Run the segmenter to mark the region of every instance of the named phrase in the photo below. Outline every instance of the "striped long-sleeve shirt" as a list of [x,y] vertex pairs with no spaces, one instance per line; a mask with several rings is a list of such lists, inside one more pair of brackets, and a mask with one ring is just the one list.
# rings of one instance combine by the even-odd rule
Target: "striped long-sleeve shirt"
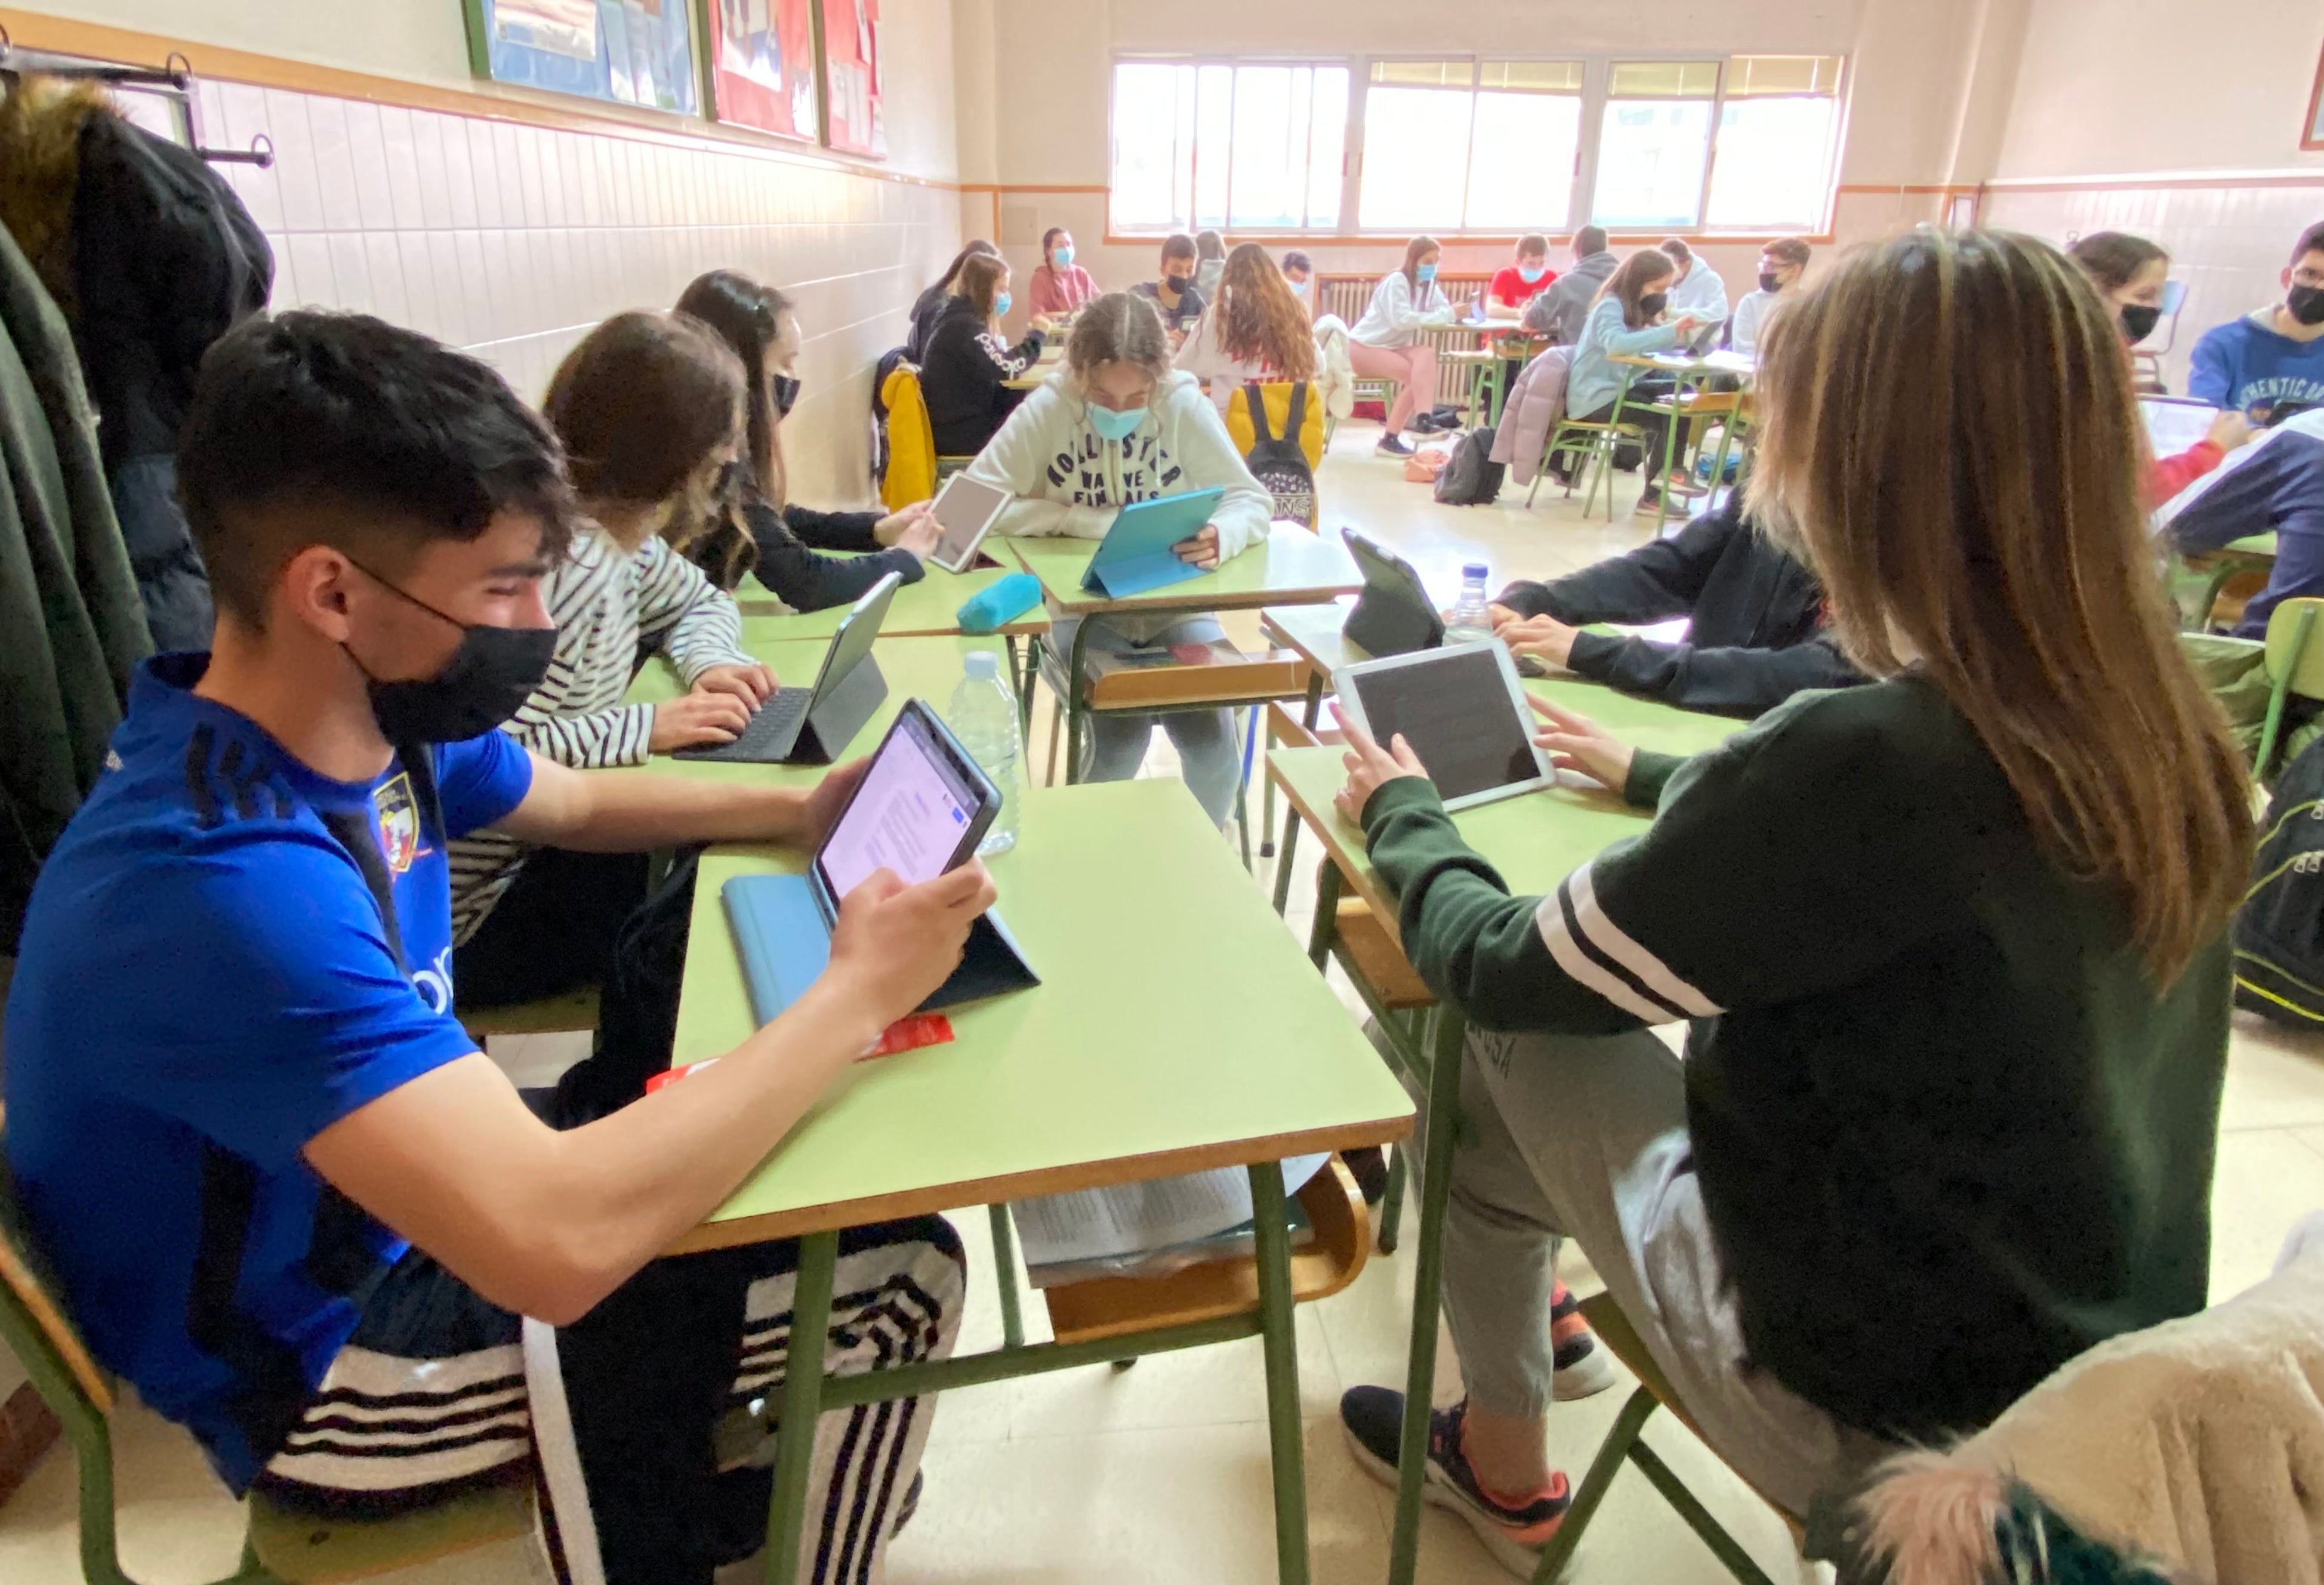
[[[655,706],[622,703],[643,655],[658,651],[668,658],[689,688],[704,671],[721,665],[753,663],[740,647],[740,614],[733,600],[657,536],[628,554],[600,531],[579,535],[567,561],[550,575],[545,597],[558,632],[547,678],[503,729],[540,756],[580,769],[642,765],[648,757]],[[529,850],[527,844],[497,834],[484,833],[450,844],[454,942],[465,944],[510,887]]]

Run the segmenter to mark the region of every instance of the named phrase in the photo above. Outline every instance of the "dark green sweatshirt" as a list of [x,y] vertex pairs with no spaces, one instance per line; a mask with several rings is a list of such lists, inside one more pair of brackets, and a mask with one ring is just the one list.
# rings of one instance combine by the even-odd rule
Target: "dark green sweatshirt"
[[1685,762],[1639,753],[1628,792],[1658,811],[1642,836],[1611,846],[1544,898],[1512,898],[1490,865],[1464,844],[1425,781],[1387,783],[1363,811],[1372,860],[1397,896],[1405,948],[1426,981],[1483,1027],[1592,1035],[1688,1019],[1687,1118],[1704,1204],[1736,1294],[1751,1361],[1841,1421],[1880,1435],[1924,1437],[1983,1424],[2064,1361],[2106,1337],[2200,1310],[2207,1297],[2211,1179],[2230,1001],[2224,936],[2166,991],[2158,990],[2128,945],[2127,917],[2108,889],[2068,880],[2045,860],[2006,779],[1969,726],[1926,682],[1904,677],[1841,692],[1801,695],[1716,751]]

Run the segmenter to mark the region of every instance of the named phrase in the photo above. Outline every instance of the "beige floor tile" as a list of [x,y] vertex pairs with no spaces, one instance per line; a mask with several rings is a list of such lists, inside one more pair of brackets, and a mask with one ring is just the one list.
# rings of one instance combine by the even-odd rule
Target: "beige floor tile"
[[2292,1225],[2324,1206],[2324,1130],[2271,1129],[2226,1133],[2221,1136],[2213,1196],[2213,1235],[2210,1297],[2215,1304],[2268,1276]]
[[2220,1126],[2227,1130],[2324,1124],[2324,1037],[2276,1025],[2254,1013],[2239,1010],[2234,1018]]
[[[119,1543],[124,1567],[145,1585],[183,1585],[218,1579],[231,1573],[238,1562],[244,1528],[243,1507],[210,1471],[191,1438],[143,1407],[131,1395],[112,1419]],[[77,1463],[61,1443],[34,1470],[0,1515],[0,1580],[43,1585],[78,1580]]]

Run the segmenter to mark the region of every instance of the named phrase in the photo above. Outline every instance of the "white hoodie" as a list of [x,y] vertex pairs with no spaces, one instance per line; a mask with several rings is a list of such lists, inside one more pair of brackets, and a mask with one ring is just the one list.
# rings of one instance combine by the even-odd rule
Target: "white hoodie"
[[[1222,562],[1266,539],[1272,514],[1272,499],[1244,465],[1216,409],[1192,374],[1174,371],[1157,390],[1143,419],[1124,441],[1106,441],[1089,426],[1087,405],[1063,371],[1028,396],[964,471],[973,479],[1010,492],[1016,498],[994,522],[991,532],[1009,536],[1102,539],[1122,505],[1219,486],[1226,491],[1213,513]],[[1181,613],[1158,619],[1108,618],[1111,623],[1136,640],[1185,618]]]

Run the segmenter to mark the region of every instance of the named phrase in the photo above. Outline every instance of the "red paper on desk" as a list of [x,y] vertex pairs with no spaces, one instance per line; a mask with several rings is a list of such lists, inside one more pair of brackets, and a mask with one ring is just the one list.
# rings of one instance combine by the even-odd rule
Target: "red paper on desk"
[[[889,1055],[928,1046],[949,1043],[955,1037],[947,1016],[940,1014],[913,1014],[894,1022],[883,1033],[880,1040],[859,1055],[857,1061]],[[646,1093],[653,1092],[700,1069],[715,1064],[720,1058],[711,1058],[665,1071],[648,1079],[644,1087]]]

